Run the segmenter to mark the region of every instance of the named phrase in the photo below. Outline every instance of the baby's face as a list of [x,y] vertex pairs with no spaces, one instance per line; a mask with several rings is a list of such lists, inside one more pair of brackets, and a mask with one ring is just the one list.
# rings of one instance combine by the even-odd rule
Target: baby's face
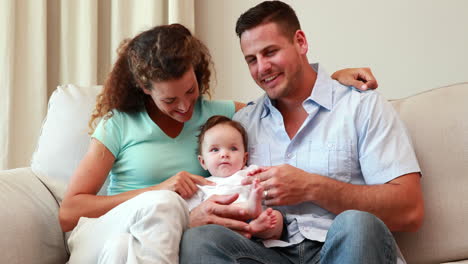
[[206,131],[205,134],[201,149],[201,155],[199,155],[199,161],[203,168],[208,170],[212,176],[227,177],[242,169],[247,161],[247,154],[244,149],[243,140],[239,131],[232,127],[226,124],[221,124],[213,127]]

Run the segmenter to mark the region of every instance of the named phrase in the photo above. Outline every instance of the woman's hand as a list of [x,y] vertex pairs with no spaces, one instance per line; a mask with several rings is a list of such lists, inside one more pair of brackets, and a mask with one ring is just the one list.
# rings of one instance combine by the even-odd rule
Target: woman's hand
[[159,190],[170,190],[175,192],[179,194],[182,198],[187,199],[193,196],[198,189],[197,184],[202,185],[214,185],[216,184],[208,180],[201,176],[192,174],[185,171],[182,171],[163,182],[154,187]]
[[348,68],[337,71],[333,73],[331,77],[339,82],[344,85],[352,86],[360,90],[376,89],[379,86],[374,76],[369,68]]

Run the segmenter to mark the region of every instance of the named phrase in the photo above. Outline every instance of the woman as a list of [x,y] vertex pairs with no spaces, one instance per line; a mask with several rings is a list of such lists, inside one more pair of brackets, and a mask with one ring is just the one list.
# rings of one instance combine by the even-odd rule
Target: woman
[[[97,101],[96,109],[89,124],[93,129],[96,119],[102,118],[93,134],[89,149],[72,177],[60,209],[60,223],[64,231],[73,231],[68,242],[71,254],[70,263],[141,263],[177,263],[180,236],[189,223],[186,205],[182,198],[190,198],[197,190],[196,184],[204,185],[213,184],[203,178],[208,174],[199,165],[195,152],[197,142],[196,131],[210,116],[219,115],[231,116],[244,105],[230,101],[208,101],[202,96],[211,94],[209,86],[211,58],[206,46],[197,39],[182,25],[174,24],[152,28],[123,43],[119,51],[119,56]],[[334,77],[342,81],[348,78],[347,84],[351,85],[364,74],[369,80],[373,75],[360,69],[351,69],[335,73]],[[96,196],[109,174],[108,196]]]

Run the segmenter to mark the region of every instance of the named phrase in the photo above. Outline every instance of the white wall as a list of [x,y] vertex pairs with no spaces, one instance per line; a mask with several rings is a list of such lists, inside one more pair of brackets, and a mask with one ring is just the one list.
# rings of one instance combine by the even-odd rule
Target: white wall
[[[314,62],[319,61],[330,73],[344,67],[370,66],[379,82],[379,91],[387,98],[400,98],[440,86],[459,82],[468,81],[468,0],[357,0],[353,1],[333,0],[324,1],[312,0],[285,1],[295,9],[309,42],[309,61]],[[261,1],[247,0],[197,0],[195,4],[196,35],[206,43],[212,54],[215,63],[217,80],[214,98],[247,101],[263,93],[251,79],[239,47],[239,42],[234,31],[235,23],[240,14]]]

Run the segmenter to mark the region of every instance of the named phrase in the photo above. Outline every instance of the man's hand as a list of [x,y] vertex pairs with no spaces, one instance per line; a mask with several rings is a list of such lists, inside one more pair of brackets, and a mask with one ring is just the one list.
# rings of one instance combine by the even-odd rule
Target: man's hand
[[312,189],[311,187],[314,174],[310,174],[293,166],[286,164],[270,167],[263,167],[263,171],[248,177],[242,181],[242,185],[251,184],[255,179],[259,180],[264,189],[264,201],[266,206],[291,205],[298,204],[310,200],[308,197]]
[[214,195],[192,210],[190,214],[190,227],[195,227],[210,224],[215,224],[224,226],[243,235],[248,238],[251,237],[249,225],[245,222],[247,216],[247,212],[245,209],[231,205],[238,197],[237,193],[232,195]]
[[154,186],[154,189],[159,190],[170,190],[175,192],[179,194],[182,198],[186,199],[192,197],[198,189],[197,185],[213,185],[216,184],[208,180],[201,176],[192,174],[185,171],[181,171],[158,185]]
[[349,68],[336,71],[331,77],[339,82],[344,85],[352,86],[360,90],[376,89],[379,86],[374,76],[369,68]]

